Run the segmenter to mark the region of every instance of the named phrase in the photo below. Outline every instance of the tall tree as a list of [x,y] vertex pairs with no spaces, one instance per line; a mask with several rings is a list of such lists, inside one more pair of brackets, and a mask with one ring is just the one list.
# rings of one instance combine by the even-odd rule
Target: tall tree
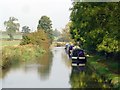
[[103,51],[109,53],[115,53],[120,52],[120,49],[118,47],[118,40],[120,39],[120,35],[118,34],[118,30],[120,30],[120,25],[117,24],[120,23],[120,12],[119,14],[120,8],[120,2],[98,2],[100,3],[96,2],[92,3],[88,2],[84,3],[85,2],[73,2],[73,7],[71,9],[72,12],[71,13],[70,18],[72,22],[71,26],[70,27],[70,32],[72,36],[72,38],[76,40],[76,41],[80,41],[82,44],[84,49],[87,49],[89,51],[101,51],[99,52]]
[[9,20],[4,22],[4,24],[6,28],[6,30],[11,40],[14,39],[13,34],[17,31],[19,31],[20,24],[18,23],[18,19],[14,17],[10,17]]
[[38,30],[41,29],[45,30],[45,32],[46,32],[51,29],[52,29],[52,22],[49,17],[45,16],[42,16],[39,21],[38,24],[37,28]]
[[53,37],[53,33],[52,26],[52,22],[49,17],[45,16],[42,16],[39,21],[38,24],[37,28],[38,30],[38,31],[42,29],[43,31],[44,29],[45,33],[47,33],[49,38],[49,40],[50,38],[52,43]]
[[25,34],[29,33],[31,30],[28,26],[23,26],[22,28],[22,32]]

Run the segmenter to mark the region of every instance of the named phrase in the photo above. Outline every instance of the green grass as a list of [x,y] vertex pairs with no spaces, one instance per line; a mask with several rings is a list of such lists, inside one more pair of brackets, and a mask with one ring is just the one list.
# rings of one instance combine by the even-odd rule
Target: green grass
[[[0,33],[0,39],[9,39],[9,36],[5,33]],[[22,34],[15,34],[13,35],[14,39],[22,39]]]
[[45,50],[41,49],[41,47],[30,45],[26,45],[24,46],[12,46],[4,47],[2,50],[2,65],[3,69],[6,68],[7,68],[13,64],[15,63],[13,62],[24,62],[33,60],[37,60],[35,59],[37,58],[43,54],[44,52],[45,54]]
[[14,36],[14,39],[18,39],[19,40],[14,40],[10,41],[6,39],[9,39],[9,35],[8,37],[7,33],[3,32],[5,33],[0,32],[0,48],[6,46],[10,46],[19,45],[21,41],[22,37],[22,35],[23,34],[19,33],[14,34],[13,38]]
[[[103,57],[96,55],[93,56],[88,58],[88,62],[90,66],[94,68],[94,69],[100,76],[104,77],[107,81],[111,82],[111,84],[115,86],[112,87],[116,87],[114,88],[119,87],[120,87],[120,75],[118,73],[119,73],[118,70],[118,63],[113,60],[108,59],[110,60],[101,59]],[[100,59],[102,60],[99,61],[97,60]],[[116,71],[117,73],[114,72]]]
[[[114,60],[110,58],[107,60],[101,56],[97,55],[93,55],[95,56],[89,57],[89,62],[92,63],[93,63],[101,65],[102,67],[106,67],[110,69],[112,73],[113,72],[114,73],[115,72],[119,73],[118,70],[119,65],[120,67],[120,63],[117,62],[117,60]],[[93,64],[93,65],[94,65],[95,64]]]
[[1,47],[6,46],[10,46],[19,45],[21,41],[22,40],[15,40],[9,41],[5,40],[1,40],[0,42],[1,42],[0,46],[3,46]]

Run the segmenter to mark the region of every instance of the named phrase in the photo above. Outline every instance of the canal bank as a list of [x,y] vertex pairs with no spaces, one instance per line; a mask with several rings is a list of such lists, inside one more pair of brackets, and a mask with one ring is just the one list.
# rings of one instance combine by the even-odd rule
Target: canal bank
[[[95,71],[104,81],[105,82],[109,84],[110,84],[111,87],[116,88],[120,88],[120,75],[118,73],[112,72],[108,65],[106,64],[101,63],[102,60],[100,60],[100,56],[94,55],[92,56],[91,54],[88,58],[87,56],[87,63],[90,69],[92,69],[92,71]],[[120,65],[116,64],[117,65],[119,66]],[[116,65],[117,68],[118,71],[118,68]],[[113,62],[112,64],[114,64]]]
[[66,59],[63,55],[66,55],[64,54],[64,50],[63,48],[59,48],[55,47],[51,49],[51,52],[44,54],[36,60],[34,61],[28,62],[18,63],[18,65],[14,66],[13,65],[6,70],[8,71],[3,71],[3,75],[5,75],[1,78],[2,82],[2,87],[5,88],[69,88],[72,86],[69,83],[69,78],[71,70],[70,66],[70,61]]
[[96,74],[97,73],[92,71],[89,67],[71,67],[71,61],[67,56],[65,53],[64,47],[54,47],[51,49],[51,53],[47,54],[45,54],[41,57],[34,61],[18,63],[18,64],[13,65],[4,71],[3,72],[3,77],[1,78],[2,82],[2,87],[5,88],[80,88],[78,89],[90,88],[103,89],[101,88],[107,89],[105,88],[110,88],[108,84],[103,82],[103,81],[100,76]]
[[21,62],[26,62],[32,60],[34,60],[39,57],[45,53],[47,52],[41,48],[41,47],[33,45],[21,45],[23,46],[19,45],[18,46],[14,46],[4,47],[2,50],[2,66],[1,64],[2,69],[4,69],[8,68],[13,64]]

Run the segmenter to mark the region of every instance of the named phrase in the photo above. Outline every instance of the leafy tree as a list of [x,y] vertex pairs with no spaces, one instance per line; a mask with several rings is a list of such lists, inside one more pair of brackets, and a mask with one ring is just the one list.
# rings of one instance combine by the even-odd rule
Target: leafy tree
[[120,51],[119,47],[118,49],[119,44],[118,42],[120,38],[120,34],[119,36],[118,32],[120,29],[120,25],[118,25],[120,22],[120,12],[119,14],[120,8],[120,2],[98,2],[100,3],[96,2],[92,3],[88,2],[84,3],[85,2],[73,2],[73,6],[70,10],[72,11],[70,17],[71,20],[70,31],[72,37],[75,41],[79,41],[84,49],[87,49],[88,51],[95,52],[101,52],[103,51],[107,53],[114,53],[112,54],[119,53]]
[[16,21],[18,21],[18,19],[14,17],[10,17],[9,20],[4,22],[4,24],[6,28],[6,30],[10,38],[11,41],[14,37],[13,36],[13,34],[17,31],[19,31],[20,24]]
[[53,31],[53,36],[55,37],[59,37],[61,33],[61,32],[56,29]]
[[23,26],[22,28],[22,32],[25,34],[30,33],[31,29],[27,26]]
[[38,30],[42,29],[46,31],[44,32],[46,32],[51,29],[52,29],[52,22],[49,17],[45,16],[42,16],[39,21],[37,28]]
[[38,24],[37,28],[38,30],[38,31],[42,29],[42,30],[46,31],[44,32],[48,34],[49,40],[50,38],[52,43],[53,37],[52,32],[53,34],[52,26],[52,22],[49,17],[46,16],[42,16],[39,21]]
[[120,38],[120,34],[119,36],[118,31],[120,30],[120,26],[118,25],[120,22],[120,12],[119,14],[120,8],[120,2],[118,3],[107,3],[107,6],[105,8],[105,13],[106,17],[105,20],[107,20],[106,23],[106,27],[104,27],[106,32],[105,36],[104,34],[103,40],[98,46],[98,48],[97,46],[98,51],[104,51],[108,53],[113,53],[120,52],[119,46],[119,42],[118,44]]
[[72,41],[73,42],[72,38],[71,40],[70,28],[69,28],[71,24],[71,22],[70,22],[64,27],[66,28],[63,28],[60,36],[58,40],[58,41],[67,42],[71,42]]

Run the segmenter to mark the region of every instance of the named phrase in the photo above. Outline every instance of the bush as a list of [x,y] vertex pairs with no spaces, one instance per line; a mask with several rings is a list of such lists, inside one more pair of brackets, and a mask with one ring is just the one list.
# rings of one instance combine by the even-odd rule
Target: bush
[[23,38],[21,43],[19,44],[24,45],[25,45],[30,43],[30,39],[28,35],[23,35],[22,38]]
[[44,30],[39,30],[39,31],[28,34],[27,34],[24,36],[23,37],[21,44],[22,45],[30,44],[37,45],[41,47],[46,50],[47,49],[49,48],[50,44],[50,39],[48,37],[47,33],[44,32]]

